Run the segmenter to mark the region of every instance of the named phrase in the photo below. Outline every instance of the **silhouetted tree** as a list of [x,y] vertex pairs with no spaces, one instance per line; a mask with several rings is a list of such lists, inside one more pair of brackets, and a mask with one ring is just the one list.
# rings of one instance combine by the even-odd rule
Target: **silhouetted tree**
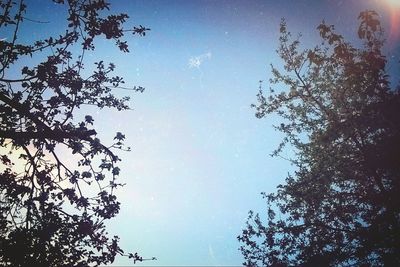
[[[117,166],[119,159],[114,150],[127,149],[122,145],[125,137],[122,133],[116,133],[113,143],[106,145],[97,138],[92,116],[86,115],[83,121],[77,121],[74,116],[83,105],[93,105],[99,108],[107,107],[122,110],[127,109],[128,97],[117,98],[113,93],[113,89],[120,87],[124,82],[121,77],[111,75],[115,67],[112,63],[106,64],[99,59],[91,74],[84,66],[84,55],[87,50],[95,50],[94,39],[99,38],[111,39],[121,51],[128,52],[127,42],[122,39],[127,32],[144,36],[147,29],[142,26],[127,30],[123,30],[123,24],[128,17],[125,13],[107,15],[110,5],[102,0],[53,0],[58,4],[65,6],[67,13],[68,29],[63,29],[60,35],[28,43],[19,43],[21,25],[27,20],[33,20],[25,17],[27,7],[23,0],[0,0],[0,30],[8,35],[0,41],[0,154],[1,167],[0,172],[0,266],[94,266],[113,262],[116,254],[128,256],[135,261],[145,260],[136,254],[125,254],[118,244],[118,236],[109,237],[103,222],[119,213],[120,205],[114,194],[114,189],[122,185],[116,181],[120,170]],[[36,54],[35,60],[44,58],[41,63],[23,66]],[[133,87],[133,91],[143,91],[142,87]],[[68,158],[77,164],[66,163]]]
[[280,115],[283,122],[275,128],[285,135],[283,141],[273,155],[279,155],[286,143],[295,149],[296,155],[291,161],[297,168],[293,175],[288,176],[285,184],[280,185],[276,193],[262,195],[267,201],[267,213],[264,217],[250,211],[246,227],[238,238],[241,243],[240,249],[245,259],[244,265],[254,266],[400,266],[400,100],[399,89],[391,88],[386,68],[387,61],[382,52],[383,34],[377,14],[373,11],[361,12],[358,35],[363,45],[361,49],[355,47],[334,31],[334,26],[323,23],[317,27],[322,39],[321,44],[311,49],[300,49],[299,38],[292,38],[283,20],[280,26],[280,44],[277,51],[284,63],[282,71],[272,66],[272,84],[283,84],[280,88],[271,89],[267,97],[260,89],[256,116],[260,118],[272,113]]

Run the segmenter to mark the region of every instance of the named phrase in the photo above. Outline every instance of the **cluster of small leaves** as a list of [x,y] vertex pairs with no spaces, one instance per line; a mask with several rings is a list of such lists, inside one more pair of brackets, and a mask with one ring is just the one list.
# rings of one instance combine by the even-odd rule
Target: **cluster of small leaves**
[[134,260],[134,263],[139,262],[141,262],[151,260],[157,260],[157,258],[155,257],[150,258],[146,259],[140,256],[136,253],[135,254],[129,253],[128,256],[129,258]]
[[287,143],[295,149],[296,155],[292,162],[297,168],[294,174],[287,177],[286,183],[279,186],[277,193],[263,194],[267,204],[267,216],[263,217],[250,211],[246,227],[238,238],[242,244],[240,248],[247,266],[400,266],[400,161],[400,88],[391,88],[385,68],[387,59],[382,53],[383,35],[377,13],[373,11],[366,11],[359,14],[360,24],[358,36],[364,43],[363,48],[356,48],[334,31],[334,26],[323,23],[317,27],[323,42],[314,48],[301,50],[299,38],[293,39],[283,20],[280,29],[281,36],[278,52],[284,63],[282,72],[273,66],[271,84],[282,84],[290,90],[276,92],[271,88],[268,96],[260,89],[256,117],[261,118],[275,112],[283,118],[283,123],[274,127],[285,134],[285,138],[273,155],[279,155]]
[[[93,127],[94,119],[89,114],[80,122],[74,119],[74,115],[83,105],[93,105],[99,108],[107,107],[122,110],[128,109],[128,97],[118,98],[112,91],[125,83],[121,77],[111,75],[115,68],[115,64],[106,64],[102,61],[97,62],[91,75],[83,76],[85,50],[95,50],[94,39],[102,38],[112,39],[122,52],[129,52],[127,44],[123,39],[125,31],[144,36],[148,29],[142,26],[127,30],[122,27],[128,16],[124,14],[103,16],[110,7],[104,0],[53,0],[68,9],[68,26],[65,32],[59,36],[36,41],[32,44],[19,43],[17,39],[27,8],[23,0],[0,0],[0,28],[12,33],[11,38],[0,40],[0,158],[2,165],[0,169],[0,266],[95,266],[112,263],[118,254],[127,256],[118,245],[119,237],[109,237],[103,221],[114,217],[121,207],[114,194],[114,189],[122,185],[117,180],[120,170],[117,165],[120,160],[114,150],[130,150],[123,145],[125,137],[122,133],[117,133],[113,143],[107,146],[97,138]],[[15,69],[20,60],[38,53],[48,55],[41,63],[20,68],[20,78],[15,78]],[[78,55],[74,54],[78,46],[82,52]],[[143,91],[143,87],[133,87],[135,91]]]

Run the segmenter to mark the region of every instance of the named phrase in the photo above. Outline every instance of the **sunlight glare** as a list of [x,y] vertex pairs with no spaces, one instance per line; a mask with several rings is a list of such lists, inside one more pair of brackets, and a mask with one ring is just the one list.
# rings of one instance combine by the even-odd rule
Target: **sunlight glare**
[[400,8],[400,0],[386,0],[390,6]]
[[400,40],[400,0],[386,0],[387,6],[389,10],[390,18],[390,22],[388,40],[389,46],[393,47],[397,45],[399,38]]

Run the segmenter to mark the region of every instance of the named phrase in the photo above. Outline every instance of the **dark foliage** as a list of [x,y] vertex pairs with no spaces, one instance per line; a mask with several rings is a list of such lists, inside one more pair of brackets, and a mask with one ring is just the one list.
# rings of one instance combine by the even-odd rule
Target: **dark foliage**
[[358,35],[364,46],[356,48],[334,31],[334,27],[323,23],[317,27],[323,42],[314,48],[301,50],[299,39],[292,38],[283,20],[280,26],[280,45],[277,51],[284,63],[282,71],[272,66],[273,77],[269,82],[284,85],[278,89],[271,89],[267,97],[260,89],[256,116],[260,118],[272,113],[280,114],[283,122],[275,128],[285,135],[283,142],[272,155],[278,155],[287,143],[296,150],[296,157],[290,161],[298,168],[274,194],[262,194],[267,203],[267,214],[263,216],[250,212],[246,227],[238,238],[241,243],[240,249],[245,259],[244,265],[254,266],[400,266],[400,101],[399,88],[391,88],[385,67],[388,62],[382,52],[383,34],[377,14],[373,11],[364,11],[359,16],[360,24]]
[[[66,8],[68,25],[59,36],[50,36],[46,39],[38,40],[31,44],[19,43],[19,30],[24,22],[29,19],[24,17],[27,7],[23,0],[2,0],[0,4],[0,29],[11,34],[0,41],[0,227],[0,266],[93,266],[112,263],[117,255],[124,255],[136,261],[146,260],[135,254],[125,254],[118,244],[118,236],[109,237],[103,221],[115,217],[121,207],[113,191],[122,184],[117,182],[119,171],[117,164],[119,159],[114,150],[127,149],[123,146],[124,134],[117,133],[112,144],[106,145],[97,138],[92,116],[88,115],[80,122],[73,118],[83,105],[93,105],[99,108],[107,107],[122,110],[127,109],[128,97],[117,98],[112,91],[125,83],[121,77],[111,76],[115,66],[111,63],[107,64],[100,60],[95,64],[93,73],[84,76],[84,51],[95,50],[94,38],[106,38],[112,40],[122,52],[128,52],[128,44],[122,39],[126,33],[144,35],[148,29],[142,26],[124,31],[123,25],[127,18],[127,14],[107,15],[110,5],[102,0],[53,0]],[[36,54],[45,59],[37,65],[20,66]],[[143,91],[142,87],[133,87],[132,91]]]

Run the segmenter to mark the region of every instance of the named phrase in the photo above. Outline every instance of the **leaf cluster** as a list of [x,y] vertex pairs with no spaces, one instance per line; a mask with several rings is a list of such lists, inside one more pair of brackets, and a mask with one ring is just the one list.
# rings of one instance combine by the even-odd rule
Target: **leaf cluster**
[[285,135],[284,139],[273,155],[279,155],[287,143],[295,149],[296,155],[291,161],[297,168],[294,174],[288,176],[285,184],[280,185],[276,193],[262,195],[267,201],[267,216],[263,217],[250,211],[246,227],[238,238],[242,244],[240,248],[248,266],[383,266],[396,266],[400,264],[400,199],[398,195],[400,188],[400,100],[399,89],[391,88],[386,69],[387,60],[382,53],[383,35],[377,13],[373,11],[363,11],[359,17],[360,23],[358,36],[363,43],[362,49],[355,47],[334,30],[334,26],[321,23],[317,28],[322,40],[321,44],[311,49],[301,49],[299,38],[293,38],[287,28],[285,21],[281,21],[278,53],[283,61],[283,72],[273,66],[271,84],[283,85],[287,90],[277,92],[271,88],[267,96],[260,88],[256,115],[259,119],[273,113],[281,115],[283,123],[274,127]]
[[[95,50],[94,39],[99,38],[111,39],[122,52],[129,52],[127,42],[123,39],[126,33],[144,36],[149,29],[142,26],[127,30],[122,27],[129,16],[125,14],[106,15],[111,6],[103,0],[53,0],[67,9],[68,28],[62,34],[35,41],[31,44],[19,43],[18,37],[22,23],[28,20],[25,16],[27,7],[24,0],[1,0],[0,5],[0,28],[12,33],[11,38],[0,41],[0,158],[2,165],[0,169],[0,266],[95,266],[112,263],[118,254],[128,256],[118,245],[119,237],[109,237],[104,224],[105,220],[115,217],[121,207],[113,191],[122,184],[118,182],[120,170],[117,165],[120,160],[115,150],[129,150],[123,143],[126,136],[117,132],[113,143],[107,145],[98,139],[92,115],[86,115],[82,122],[73,118],[83,106],[91,105],[101,109],[105,107],[126,110],[129,97],[119,97],[113,92],[124,84],[123,78],[112,74],[116,66],[112,63],[107,64],[100,60],[96,63],[91,74],[84,64],[85,51]],[[19,62],[30,62],[29,58],[37,54],[47,55],[41,63],[22,66],[14,79]],[[142,92],[143,87],[134,87],[130,90]]]

